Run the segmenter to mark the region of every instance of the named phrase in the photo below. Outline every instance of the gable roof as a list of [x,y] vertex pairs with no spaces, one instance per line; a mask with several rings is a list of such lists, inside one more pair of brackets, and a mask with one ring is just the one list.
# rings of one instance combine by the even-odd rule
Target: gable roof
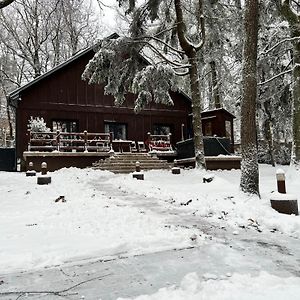
[[[34,79],[26,84],[18,88],[11,92],[8,96],[10,101],[13,100],[18,100],[20,92],[21,92],[34,85],[43,79],[46,78],[52,74],[63,68],[91,51],[94,51],[95,46],[91,46],[78,52],[74,55],[65,61],[50,70]],[[112,39],[117,38],[120,36],[116,33],[114,33],[107,37],[107,39]]]
[[222,108],[218,108],[209,110],[202,111],[201,114],[205,116],[206,115],[210,115],[212,113],[217,112],[219,111],[224,113],[228,115],[233,118],[236,118],[232,113],[225,109],[226,108],[220,107]]
[[[16,106],[12,104],[15,103],[19,100],[20,100],[20,93],[23,91],[39,82],[45,78],[58,71],[80,58],[91,51],[94,51],[95,46],[94,45],[80,51],[65,61],[53,68],[47,72],[41,75],[24,85],[18,88],[11,92],[8,96],[9,105]],[[179,89],[178,92],[180,94],[190,102],[191,102],[191,98],[183,91]],[[114,33],[110,35],[105,39],[115,39],[119,37],[120,36],[116,33]],[[141,57],[147,64],[151,64],[151,62],[141,55]]]

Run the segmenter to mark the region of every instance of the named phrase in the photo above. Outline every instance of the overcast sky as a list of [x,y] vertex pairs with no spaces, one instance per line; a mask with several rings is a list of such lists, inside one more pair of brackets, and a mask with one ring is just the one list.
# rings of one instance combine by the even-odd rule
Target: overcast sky
[[122,33],[122,28],[126,27],[124,26],[126,25],[122,24],[121,20],[117,20],[117,16],[116,9],[118,6],[115,0],[101,0],[101,1],[104,5],[100,11],[99,6],[97,3],[97,0],[91,0],[93,1],[93,5],[98,13],[100,17],[100,21],[103,28],[103,34],[101,34],[101,37],[106,36],[114,32]]

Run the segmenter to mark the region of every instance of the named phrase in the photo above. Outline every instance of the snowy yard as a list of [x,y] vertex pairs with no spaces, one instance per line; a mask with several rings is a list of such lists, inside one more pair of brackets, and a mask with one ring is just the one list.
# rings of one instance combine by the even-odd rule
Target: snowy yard
[[[0,224],[0,275],[25,270],[38,270],[59,265],[95,259],[112,259],[176,249],[204,247],[210,239],[211,233],[201,229],[201,221],[214,226],[234,237],[240,237],[249,232],[259,232],[270,238],[275,234],[280,234],[284,238],[292,238],[295,247],[299,248],[300,228],[300,217],[279,214],[270,207],[270,193],[276,189],[276,169],[265,165],[260,165],[260,176],[261,199],[246,196],[239,191],[239,182],[240,170],[207,172],[215,177],[211,183],[202,183],[202,179],[206,172],[194,170],[183,170],[180,175],[173,175],[167,171],[146,171],[144,181],[136,181],[131,174],[117,175],[104,171],[72,169],[65,169],[51,173],[53,184],[46,186],[37,186],[35,177],[26,177],[24,173],[12,173],[0,172],[1,215]],[[261,267],[260,272],[254,276],[245,272],[219,275],[209,274],[197,274],[197,269],[183,277],[180,285],[169,286],[158,291],[151,296],[141,296],[136,299],[283,299],[300,299],[300,277],[294,276],[270,274]],[[293,169],[286,167],[287,192],[296,195],[300,200],[300,174]],[[230,259],[238,265],[240,256],[231,253]],[[66,202],[55,201],[60,196],[65,196]],[[215,249],[221,249],[217,238]],[[294,260],[296,268],[300,258]],[[199,227],[191,222],[197,220]]]

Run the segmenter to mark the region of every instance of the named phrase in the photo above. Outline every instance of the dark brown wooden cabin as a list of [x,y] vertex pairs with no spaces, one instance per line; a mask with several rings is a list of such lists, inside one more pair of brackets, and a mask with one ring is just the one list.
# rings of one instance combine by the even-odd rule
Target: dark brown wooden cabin
[[202,130],[204,136],[214,136],[227,138],[230,140],[231,148],[231,152],[234,152],[234,136],[233,121],[235,116],[223,108],[216,109],[205,111],[201,113],[202,123]]
[[126,139],[136,141],[146,141],[148,132],[160,134],[172,133],[172,143],[174,144],[181,139],[181,132],[182,124],[188,127],[188,117],[191,112],[191,101],[183,92],[172,92],[171,96],[174,102],[174,106],[151,104],[138,114],[134,113],[133,107],[135,95],[129,94],[121,107],[116,107],[112,96],[104,94],[103,86],[94,84],[90,85],[85,81],[81,80],[81,75],[87,63],[94,55],[94,49],[90,48],[79,53],[60,65],[10,94],[10,102],[16,109],[16,145],[17,157],[22,159],[23,152],[27,150],[28,144],[27,128],[30,117],[43,117],[48,127],[55,131],[82,132],[86,130],[90,132],[114,132],[114,139]]

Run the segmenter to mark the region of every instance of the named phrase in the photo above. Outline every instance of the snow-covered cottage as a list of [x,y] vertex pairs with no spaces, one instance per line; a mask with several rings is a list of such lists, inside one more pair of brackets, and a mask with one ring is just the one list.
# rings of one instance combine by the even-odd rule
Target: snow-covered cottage
[[[51,169],[56,169],[62,166],[87,166],[107,155],[107,151],[100,151],[107,146],[102,140],[112,143],[115,151],[135,150],[149,138],[148,133],[156,135],[167,135],[171,132],[171,143],[175,145],[184,138],[189,138],[192,133],[191,122],[191,100],[184,92],[170,92],[174,106],[151,103],[137,115],[134,111],[135,94],[128,94],[126,100],[122,106],[116,107],[112,96],[104,94],[104,85],[90,84],[80,78],[88,62],[94,55],[94,49],[90,47],[80,52],[53,69],[14,91],[9,95],[10,105],[16,108],[16,149],[17,157],[23,161],[23,169],[25,169],[25,160],[29,161],[29,157],[33,157],[33,150],[41,150],[41,144],[34,144],[35,138],[28,133],[28,122],[31,117],[42,117],[52,133],[41,139],[48,140],[37,163],[43,160],[58,158],[60,162],[50,162]],[[214,119],[210,115],[204,123],[204,133],[214,134],[216,129],[207,123]],[[224,113],[230,123],[230,132],[233,144],[233,117],[229,120],[228,113]],[[224,132],[221,136],[226,136],[225,127]],[[64,131],[69,134],[62,135]],[[59,132],[59,136],[53,136]],[[90,148],[86,149],[87,143]],[[72,138],[72,148],[70,141]]]

